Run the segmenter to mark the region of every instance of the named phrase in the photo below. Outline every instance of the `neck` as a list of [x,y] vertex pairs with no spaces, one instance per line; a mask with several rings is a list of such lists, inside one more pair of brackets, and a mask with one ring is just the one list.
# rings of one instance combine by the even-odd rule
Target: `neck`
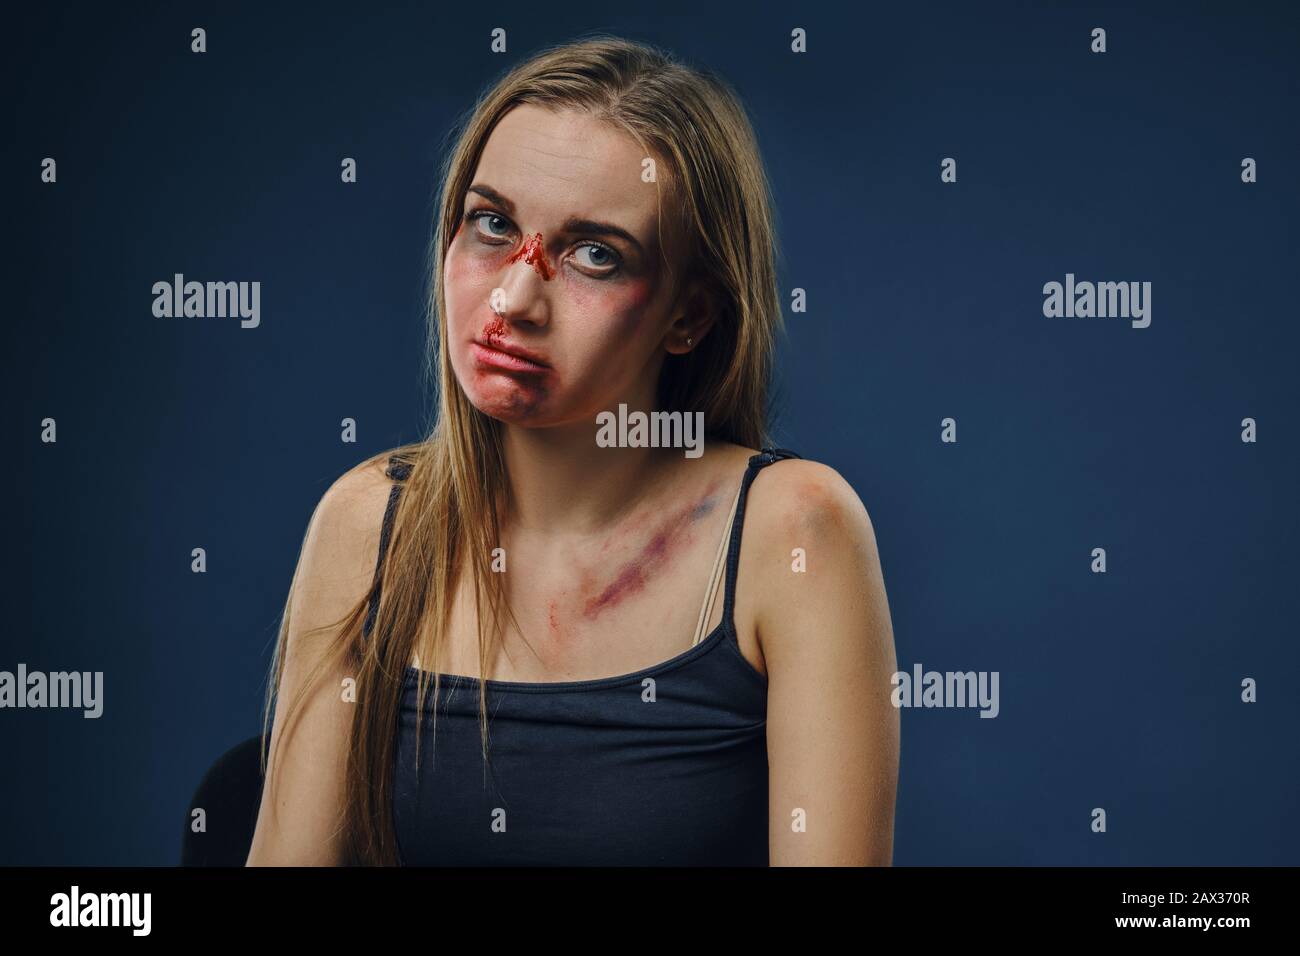
[[599,447],[595,439],[597,427],[593,421],[533,430],[507,424],[502,431],[503,455],[513,502],[509,520],[519,530],[582,535],[606,528],[631,510],[662,475],[672,449]]

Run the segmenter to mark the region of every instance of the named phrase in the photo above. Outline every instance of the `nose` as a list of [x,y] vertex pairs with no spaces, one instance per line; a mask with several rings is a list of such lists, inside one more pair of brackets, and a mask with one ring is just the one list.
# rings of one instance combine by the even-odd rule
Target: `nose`
[[500,285],[492,293],[490,304],[493,312],[508,321],[544,326],[548,320],[548,305],[542,284],[555,275],[540,243],[540,235],[528,240],[510,259]]
[[543,280],[550,280],[553,276],[551,266],[546,257],[545,246],[541,233],[536,233],[526,239],[521,248],[509,257],[506,261],[512,263],[520,260],[534,267]]

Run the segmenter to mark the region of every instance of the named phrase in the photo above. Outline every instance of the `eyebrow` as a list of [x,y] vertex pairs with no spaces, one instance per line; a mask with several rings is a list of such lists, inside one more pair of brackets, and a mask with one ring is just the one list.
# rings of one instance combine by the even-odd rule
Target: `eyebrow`
[[[614,225],[576,217],[570,217],[561,226],[562,232],[591,234],[619,238],[633,246],[640,255],[645,255],[642,245],[636,238],[623,228]],[[515,204],[496,190],[485,184],[475,184],[468,187],[468,192],[478,194],[502,207],[511,216],[515,215]]]

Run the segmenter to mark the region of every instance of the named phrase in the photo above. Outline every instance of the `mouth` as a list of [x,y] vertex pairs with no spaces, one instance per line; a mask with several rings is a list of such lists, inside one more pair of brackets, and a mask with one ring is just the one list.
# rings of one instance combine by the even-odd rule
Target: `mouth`
[[509,371],[528,372],[547,372],[552,368],[539,356],[529,351],[505,344],[497,344],[489,345],[477,339],[472,341],[471,348],[475,358],[480,364]]

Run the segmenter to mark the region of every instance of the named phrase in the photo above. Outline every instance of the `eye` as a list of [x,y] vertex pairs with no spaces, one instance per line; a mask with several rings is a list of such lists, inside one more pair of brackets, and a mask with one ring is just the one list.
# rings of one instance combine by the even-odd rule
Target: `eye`
[[595,278],[608,278],[616,272],[621,264],[621,257],[611,248],[602,244],[588,241],[578,246],[576,255],[585,252],[590,254],[589,262],[584,263],[579,260],[579,265],[595,270]]
[[[467,214],[466,220],[474,224],[476,232],[481,236],[503,239],[508,236],[510,224],[506,218],[489,210],[481,210]],[[485,220],[491,224],[495,224],[504,228],[506,232],[484,232],[477,224]]]
[[[580,271],[589,277],[601,280],[613,278],[620,270],[623,260],[619,253],[611,247],[593,240],[586,240],[575,248],[575,260],[578,254],[586,252],[588,261],[577,260]],[[465,214],[464,221],[471,223],[475,234],[486,245],[507,245],[513,225],[507,217],[490,209],[478,209]],[[486,231],[478,225],[481,221],[489,224]],[[493,231],[499,227],[501,232]]]

